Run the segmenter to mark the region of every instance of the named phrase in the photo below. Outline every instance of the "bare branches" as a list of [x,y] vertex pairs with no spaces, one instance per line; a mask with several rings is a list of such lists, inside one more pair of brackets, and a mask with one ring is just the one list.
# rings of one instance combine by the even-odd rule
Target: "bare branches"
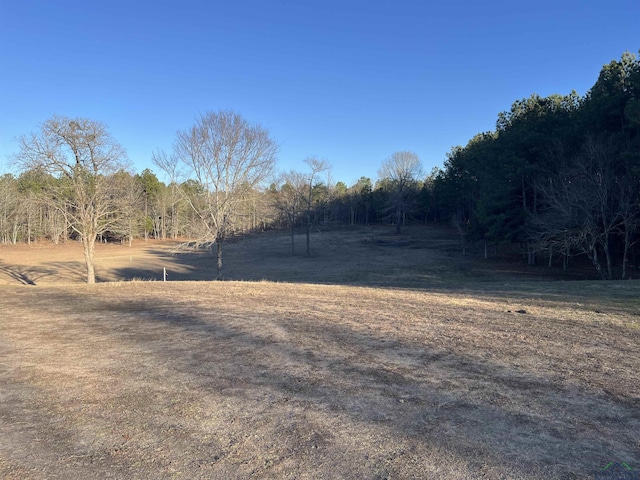
[[385,160],[379,170],[378,174],[381,179],[388,179],[396,183],[400,189],[404,188],[423,175],[422,165],[417,154],[407,151],[401,151],[395,153]]
[[423,174],[422,166],[418,156],[414,152],[403,151],[394,153],[391,157],[384,161],[378,173],[380,179],[389,181],[392,187],[391,208],[395,217],[396,225],[396,234],[400,234],[401,224],[405,215],[410,208],[412,187],[415,187],[417,181]]
[[174,149],[176,159],[187,168],[186,174],[191,175],[210,192],[233,192],[244,184],[254,187],[267,178],[273,171],[278,146],[270,137],[268,131],[259,125],[251,125],[238,114],[231,112],[209,113],[201,116],[190,129],[178,132]]
[[87,283],[94,283],[93,252],[96,236],[106,231],[117,217],[118,207],[114,188],[113,175],[125,167],[126,155],[123,148],[112,138],[103,123],[83,118],[69,118],[61,116],[54,116],[43,124],[40,131],[20,138],[20,151],[14,159],[22,169],[37,169],[54,176],[59,182],[48,186],[50,190],[47,194],[52,204],[67,220],[70,226],[82,239],[87,267]]
[[[621,154],[613,142],[601,139],[587,138],[580,152],[568,161],[563,158],[560,151],[554,151],[562,167],[557,174],[537,183],[536,189],[541,199],[539,211],[529,216],[528,223],[529,236],[539,251],[547,251],[550,255],[555,251],[567,257],[575,253],[584,253],[590,258],[603,279],[611,279],[613,275],[610,239],[622,233],[624,245],[623,278],[626,274],[627,251],[631,245],[631,234],[638,225],[638,202],[625,170],[620,168]],[[604,256],[605,264],[601,264],[600,255]]]
[[160,152],[154,153],[154,162],[175,180],[181,166],[186,177],[194,180],[199,188],[182,189],[182,194],[201,222],[199,230],[202,242],[216,242],[218,250],[218,278],[221,278],[222,260],[221,245],[229,229],[233,227],[240,208],[247,196],[242,193],[248,188],[254,189],[272,174],[275,163],[275,158],[278,148],[266,129],[258,125],[251,125],[237,113],[226,111],[216,113],[210,111],[197,118],[195,125],[188,129],[177,133],[172,157]]
[[101,122],[83,118],[71,118],[60,116],[54,116],[43,124],[40,132],[19,138],[20,150],[16,157],[18,165],[24,169],[38,167],[55,176],[65,176],[69,178],[74,178],[74,172],[81,169],[92,175],[102,175],[114,173],[118,170],[126,167],[125,161],[126,157],[125,151],[111,136]]

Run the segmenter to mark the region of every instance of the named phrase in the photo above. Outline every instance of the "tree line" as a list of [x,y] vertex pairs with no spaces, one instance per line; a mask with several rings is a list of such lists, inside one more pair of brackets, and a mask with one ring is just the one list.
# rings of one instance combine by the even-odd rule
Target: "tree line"
[[495,131],[477,134],[465,147],[455,147],[448,155],[443,168],[431,179],[434,215],[442,219],[449,218],[458,229],[463,241],[482,241],[486,245],[517,241],[523,244],[529,264],[561,262],[565,270],[575,256],[587,256],[603,279],[627,278],[631,256],[637,269],[640,217],[640,60],[633,54],[625,52],[619,61],[613,61],[603,67],[594,86],[582,98],[573,92],[568,95],[532,96],[515,102],[509,111],[499,114]]
[[277,145],[263,126],[250,123],[234,111],[208,112],[199,116],[192,127],[177,132],[172,152],[154,151],[153,162],[168,181],[163,183],[152,169],[133,174],[124,151],[100,121],[55,116],[45,122],[37,132],[21,137],[15,158],[20,174],[0,176],[0,243],[77,240],[82,243],[87,265],[87,282],[94,283],[93,256],[96,241],[147,239],[190,239],[209,247],[217,258],[216,278],[222,278],[222,253],[224,241],[233,235],[272,228],[288,229],[291,233],[291,253],[296,255],[294,237],[298,230],[306,234],[305,254],[311,255],[310,233],[320,224],[393,224],[398,234],[403,224],[432,222],[449,223],[458,229],[463,254],[469,242],[483,242],[486,254],[506,242],[520,242],[529,263],[562,264],[566,269],[574,256],[587,256],[603,278],[627,277],[631,263],[637,267],[636,252],[640,239],[640,60],[628,53],[604,66],[594,86],[582,98],[576,94],[529,97],[515,102],[509,111],[500,113],[494,131],[477,134],[465,147],[453,147],[442,167],[425,174],[417,154],[400,150],[382,162],[376,183],[364,176],[352,185],[332,181],[329,162],[311,156],[302,162],[300,170],[276,173]]
[[303,161],[304,170],[275,173],[277,145],[263,126],[249,123],[236,112],[205,112],[190,129],[177,132],[172,152],[155,151],[152,162],[170,179],[165,183],[149,168],[135,175],[130,171],[125,152],[101,122],[84,118],[52,117],[43,124],[39,131],[19,138],[20,149],[14,160],[22,172],[17,176],[6,174],[0,177],[0,243],[51,241],[55,243],[76,240],[82,244],[87,270],[87,283],[95,283],[94,256],[96,241],[132,242],[136,238],[187,239],[210,248],[217,258],[216,278],[222,278],[222,250],[224,241],[231,236],[273,228],[288,228],[292,233],[292,254],[295,254],[293,236],[296,230],[304,227],[306,235],[306,254],[311,255],[310,233],[319,224],[366,224],[394,219],[402,223],[410,221],[421,169],[418,156],[410,152],[398,152],[383,164],[384,178],[374,186],[369,178],[362,178],[352,186],[331,182],[329,162],[311,157]]

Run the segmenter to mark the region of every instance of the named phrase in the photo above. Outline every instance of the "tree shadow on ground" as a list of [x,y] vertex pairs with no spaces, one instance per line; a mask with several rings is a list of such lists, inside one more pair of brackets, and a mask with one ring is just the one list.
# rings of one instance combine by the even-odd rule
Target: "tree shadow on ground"
[[[516,254],[511,253],[486,259],[478,252],[463,257],[458,251],[457,241],[448,229],[433,227],[408,228],[402,236],[393,235],[391,229],[383,227],[357,228],[345,228],[313,233],[311,256],[305,255],[305,235],[295,235],[295,254],[291,254],[291,237],[281,231],[237,238],[223,246],[223,278],[227,280],[248,281],[263,281],[425,289],[445,289],[505,281],[524,280],[536,281],[590,279],[582,270],[569,274],[559,274],[557,269],[527,266]],[[113,277],[121,280],[142,279],[162,280],[163,266],[168,271],[168,280],[214,280],[216,276],[216,258],[206,249],[176,248],[171,255],[165,250],[151,248],[147,254],[159,260],[153,264],[139,264],[115,269]]]
[[56,270],[45,266],[32,266],[7,264],[3,262],[0,262],[0,274],[4,274],[10,279],[24,285],[31,285],[35,286],[40,278],[56,274]]
[[[64,262],[48,262],[47,265],[52,273],[51,275],[59,276],[65,279],[65,281],[80,282],[86,282],[87,274],[86,264],[84,262],[74,261],[68,261]],[[100,281],[99,270],[96,267],[96,279]]]
[[[341,434],[340,425],[353,432],[371,428],[386,436],[382,441],[416,449],[408,455],[424,451],[445,451],[455,463],[463,464],[473,479],[487,474],[495,478],[569,478],[573,475],[587,475],[613,459],[640,459],[637,431],[640,427],[640,410],[637,398],[611,394],[547,374],[532,371],[486,357],[464,355],[442,346],[436,347],[405,339],[397,340],[318,317],[301,322],[294,314],[261,313],[259,318],[238,318],[238,311],[219,304],[211,311],[159,299],[108,301],[104,299],[60,292],[56,302],[56,313],[72,317],[83,310],[82,324],[89,334],[107,337],[118,344],[144,348],[149,365],[164,365],[170,373],[168,381],[175,375],[188,382],[184,387],[204,397],[231,397],[251,418],[224,418],[230,422],[246,422],[242,428],[264,428],[277,436],[280,450],[291,449],[312,429],[329,445]],[[406,453],[386,460],[385,473],[392,477],[406,457]],[[289,419],[279,418],[284,403],[297,414]],[[346,467],[347,459],[337,460],[336,471]],[[356,448],[350,462],[364,459]],[[233,454],[222,449],[221,458]]]

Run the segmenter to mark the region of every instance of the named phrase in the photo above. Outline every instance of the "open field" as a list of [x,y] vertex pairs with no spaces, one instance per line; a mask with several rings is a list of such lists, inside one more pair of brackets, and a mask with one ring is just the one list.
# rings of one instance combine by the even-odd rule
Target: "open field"
[[355,231],[316,234],[313,258],[289,257],[287,237],[269,236],[235,243],[226,249],[225,275],[235,281],[125,282],[130,278],[159,280],[164,265],[172,280],[204,279],[212,272],[213,261],[201,252],[172,253],[170,245],[100,246],[98,277],[115,282],[84,286],[78,246],[0,248],[0,479],[189,478],[337,478],[570,479],[593,478],[608,462],[623,462],[640,469],[640,292],[638,282],[550,281],[506,261],[461,259],[443,231],[410,232],[398,239],[371,228]]
[[[401,236],[394,235],[390,227],[359,227],[316,232],[312,235],[311,258],[306,256],[304,235],[296,235],[295,256],[291,254],[290,236],[279,232],[272,232],[225,243],[223,252],[225,280],[266,280],[284,282],[419,288],[457,287],[488,282],[518,280],[596,278],[595,271],[572,267],[569,277],[556,269],[526,267],[518,257],[501,248],[500,255],[484,260],[477,249],[466,257],[462,257],[457,235],[449,229],[432,227],[408,227]],[[117,244],[97,244],[96,249],[96,269],[98,281],[163,280],[163,268],[167,269],[168,281],[209,280],[215,279],[215,260],[207,249],[181,248],[178,241],[135,241],[133,246]],[[43,244],[8,246],[0,244],[0,284],[39,285],[81,283],[85,281],[85,268],[80,243],[69,242],[62,245]]]

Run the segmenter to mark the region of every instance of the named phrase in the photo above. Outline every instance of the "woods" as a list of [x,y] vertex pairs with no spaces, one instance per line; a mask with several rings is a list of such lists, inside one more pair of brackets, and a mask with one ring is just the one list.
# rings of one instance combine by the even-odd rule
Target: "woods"
[[[210,112],[200,116],[191,128],[178,131],[173,152],[155,151],[152,160],[169,181],[163,183],[150,168],[136,174],[127,168],[125,150],[110,135],[105,125],[95,120],[55,116],[44,122],[38,132],[21,137],[15,161],[20,174],[0,176],[0,243],[81,241],[84,247],[88,282],[93,282],[92,255],[95,240],[172,239],[187,238],[215,247],[218,262],[216,277],[222,278],[222,244],[227,237],[274,227],[307,233],[306,255],[311,255],[310,234],[317,225],[392,224],[399,235],[403,224],[432,222],[449,223],[459,231],[462,255],[470,243],[482,243],[486,257],[506,244],[519,243],[529,265],[560,266],[567,271],[576,257],[587,258],[602,279],[627,278],[632,268],[638,269],[640,240],[640,59],[628,52],[604,66],[594,86],[582,97],[575,93],[542,97],[536,94],[514,102],[509,111],[499,113],[494,131],[478,133],[465,145],[452,148],[442,166],[425,176],[420,159],[414,152],[398,151],[382,162],[377,181],[363,176],[350,186],[343,182],[332,183],[329,161],[312,157],[300,161],[301,169],[279,174],[275,173],[277,145],[263,126],[251,124],[235,112]],[[291,255],[296,254],[292,240]]]
[[523,244],[529,264],[538,264],[544,256],[550,266],[558,256],[566,269],[572,257],[586,255],[604,280],[614,278],[614,263],[621,263],[620,276],[626,279],[630,252],[636,258],[640,209],[640,63],[634,54],[625,53],[620,60],[604,66],[596,83],[583,98],[575,93],[545,97],[535,95],[515,102],[509,111],[499,115],[495,131],[476,135],[466,146],[453,149],[434,180],[435,207],[443,220],[448,217],[465,225],[467,239],[493,244],[516,241]]

